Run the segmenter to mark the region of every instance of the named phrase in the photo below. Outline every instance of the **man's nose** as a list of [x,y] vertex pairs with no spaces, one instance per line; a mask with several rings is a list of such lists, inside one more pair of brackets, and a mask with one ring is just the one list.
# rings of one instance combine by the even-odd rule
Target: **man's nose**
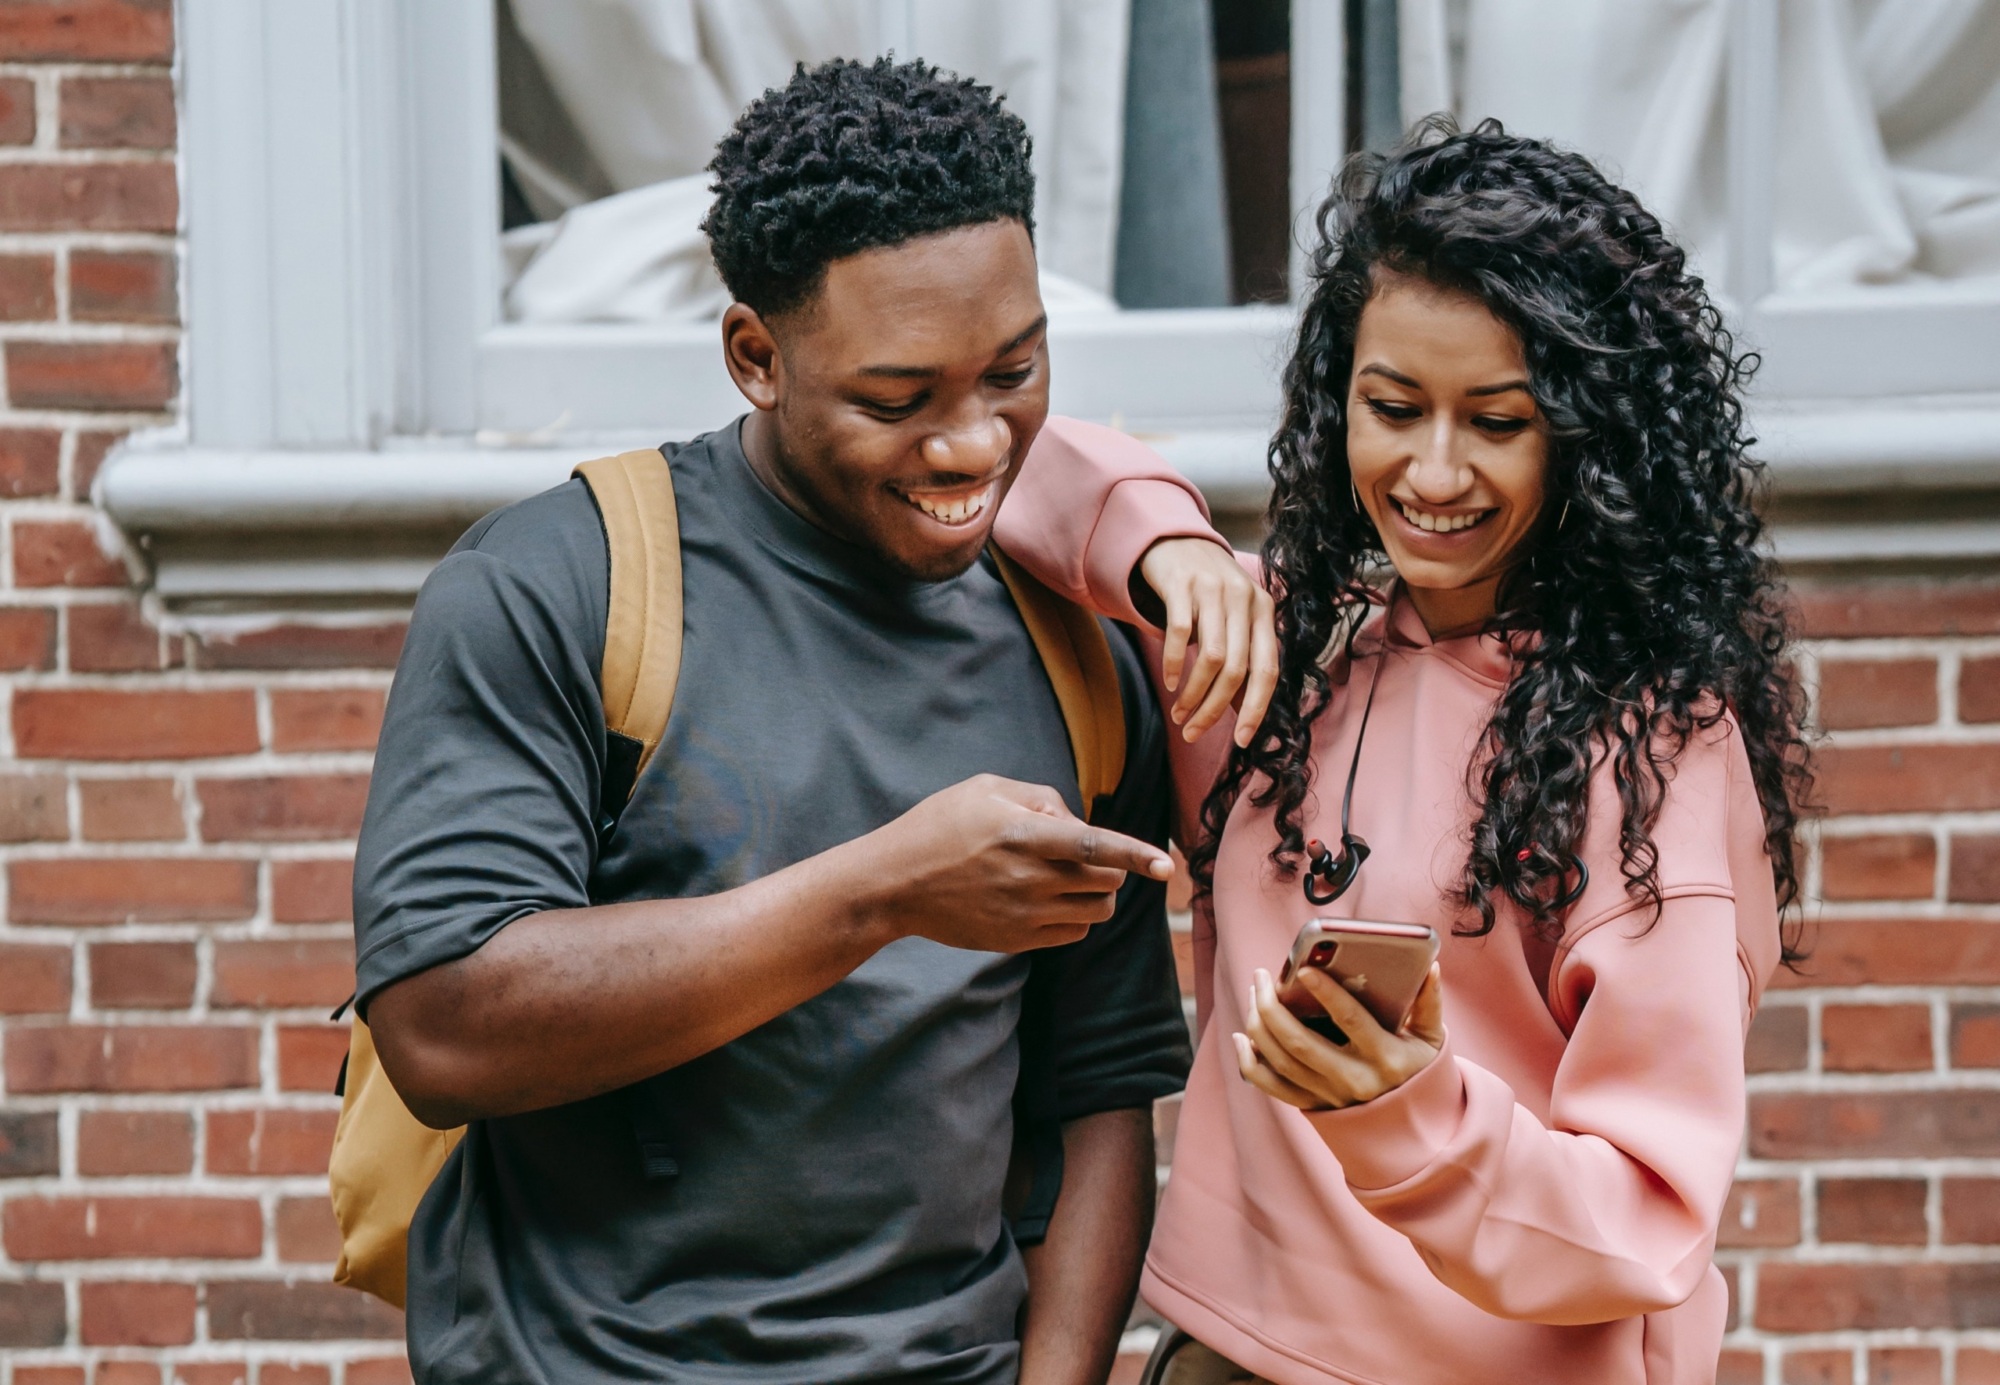
[[1005,420],[996,414],[984,414],[926,436],[921,447],[921,457],[933,471],[982,476],[999,469],[1012,446],[1012,433]]

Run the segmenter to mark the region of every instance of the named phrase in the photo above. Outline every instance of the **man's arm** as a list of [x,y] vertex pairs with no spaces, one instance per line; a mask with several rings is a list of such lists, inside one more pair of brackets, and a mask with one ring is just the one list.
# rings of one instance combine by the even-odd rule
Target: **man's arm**
[[1104,1111],[1074,1120],[1063,1126],[1064,1175],[1062,1188],[1042,1243],[1022,1251],[1030,1284],[1022,1340],[1021,1385],[1102,1385],[1109,1374],[1134,1297],[1153,1218],[1156,1188],[1155,1155],[1150,1109]]
[[384,1069],[415,1116],[438,1128],[575,1101],[617,1089],[701,1056],[827,989],[892,940],[921,935],[954,947],[1011,953],[1075,942],[1112,914],[1127,872],[1164,879],[1169,861],[1157,847],[1075,820],[1054,790],[982,775],[934,795],[882,829],[716,897],[552,910],[517,918],[471,954],[387,985],[372,1000],[368,1016]]

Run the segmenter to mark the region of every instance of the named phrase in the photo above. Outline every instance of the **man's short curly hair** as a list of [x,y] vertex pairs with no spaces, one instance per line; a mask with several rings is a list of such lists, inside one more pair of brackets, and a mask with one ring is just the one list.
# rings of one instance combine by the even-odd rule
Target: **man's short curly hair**
[[716,198],[703,223],[720,276],[735,298],[766,316],[796,307],[814,295],[830,262],[869,248],[896,245],[921,235],[1005,219],[1019,220],[1033,233],[1033,182],[1030,138],[1023,123],[986,87],[919,61],[900,62],[881,57],[868,64],[840,58],[809,69],[801,63],[788,83],[752,102],[722,141],[710,166]]

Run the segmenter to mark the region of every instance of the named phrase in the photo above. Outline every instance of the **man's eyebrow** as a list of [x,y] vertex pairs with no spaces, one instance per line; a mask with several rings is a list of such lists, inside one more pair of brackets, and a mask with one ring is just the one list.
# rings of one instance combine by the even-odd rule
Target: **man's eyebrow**
[[[880,364],[861,367],[856,373],[867,377],[895,379],[928,379],[940,373],[938,367],[926,366]],[[1011,353],[1046,328],[1047,318],[1045,313],[1021,332],[999,347],[993,354],[997,358]]]

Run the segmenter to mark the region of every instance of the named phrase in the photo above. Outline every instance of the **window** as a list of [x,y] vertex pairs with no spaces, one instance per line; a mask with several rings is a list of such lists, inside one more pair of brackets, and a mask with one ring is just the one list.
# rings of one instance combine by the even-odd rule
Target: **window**
[[[183,174],[188,237],[187,428],[134,444],[105,470],[101,495],[116,519],[150,538],[162,594],[177,602],[402,599],[444,535],[490,505],[560,479],[574,460],[623,441],[673,436],[718,423],[741,409],[706,326],[507,322],[502,315],[496,17],[481,0],[307,0],[279,7],[211,0],[185,7]],[[1223,506],[1254,507],[1291,319],[1273,284],[1268,151],[1227,131],[1268,127],[1278,80],[1288,107],[1288,216],[1315,204],[1351,139],[1378,138],[1384,111],[1416,102],[1483,7],[1584,18],[1605,0],[1291,0],[1282,76],[1268,35],[1235,33],[1220,47],[1227,178],[1263,180],[1264,210],[1236,205],[1256,254],[1230,264],[1232,306],[1066,314],[1052,328],[1058,410],[1118,423],[1155,441]],[[1780,124],[1778,0],[1711,0],[1671,7],[1727,14],[1727,279],[1746,338],[1765,353],[1757,417],[1787,492],[2000,484],[2000,290],[1961,282],[1774,291],[1781,228],[1772,203]],[[1992,538],[1951,538],[1952,525],[1925,524],[1876,548],[1931,553]],[[915,0],[872,0],[884,47],[909,31]],[[275,529],[299,539],[249,546],[228,535]],[[1816,543],[1866,548],[1850,525]]]

